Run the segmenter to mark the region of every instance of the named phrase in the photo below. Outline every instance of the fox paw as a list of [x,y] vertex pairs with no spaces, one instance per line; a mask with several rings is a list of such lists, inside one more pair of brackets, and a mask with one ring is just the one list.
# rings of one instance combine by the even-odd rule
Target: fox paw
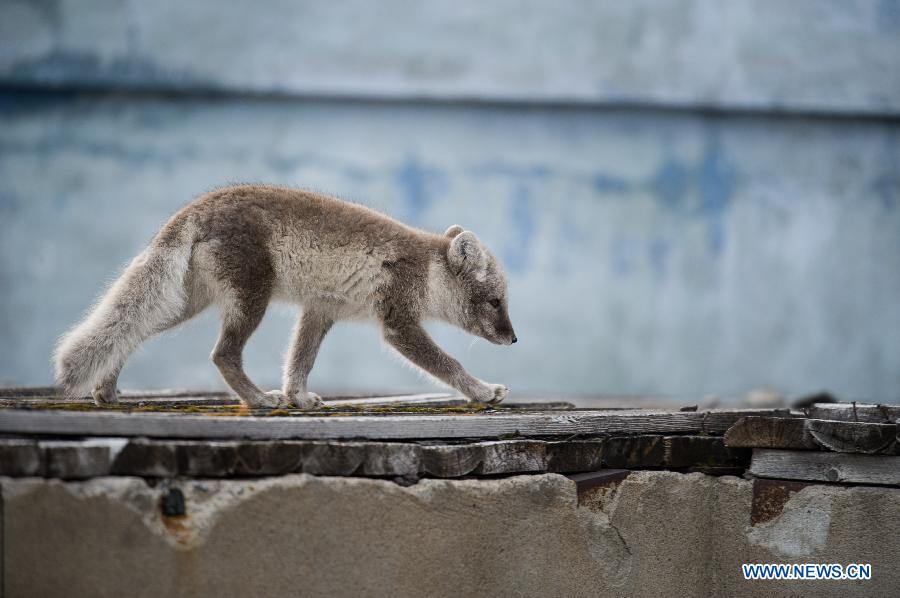
[[292,403],[299,409],[304,410],[310,410],[322,407],[324,404],[320,396],[315,393],[309,392],[301,392],[293,396]]
[[290,407],[292,404],[289,398],[280,390],[273,390],[263,394],[253,400],[248,402],[251,408],[283,408]]
[[505,385],[499,384],[490,384],[488,385],[492,390],[492,398],[488,402],[491,404],[496,404],[501,402],[508,396],[509,390]]
[[476,396],[470,397],[472,401],[489,404],[498,404],[508,396],[509,390],[505,385],[499,384],[484,383],[481,388],[478,389]]
[[92,390],[91,395],[96,406],[112,405],[118,403],[116,388],[114,387],[99,387]]

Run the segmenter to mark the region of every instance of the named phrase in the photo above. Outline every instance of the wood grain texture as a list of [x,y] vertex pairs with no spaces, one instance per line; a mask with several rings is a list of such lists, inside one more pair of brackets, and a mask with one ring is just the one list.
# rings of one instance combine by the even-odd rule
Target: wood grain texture
[[822,403],[806,408],[806,415],[812,419],[822,419],[853,422],[874,423],[897,423],[900,418],[900,405],[837,403]]
[[[140,405],[179,406],[215,406],[240,405],[240,400],[235,396],[225,392],[212,392],[181,390],[167,390],[165,391],[123,391],[119,397],[119,402],[122,407],[132,407]],[[469,403],[467,398],[446,393],[424,393],[412,395],[394,395],[353,397],[327,397],[323,399],[326,407],[379,407],[400,405],[413,407],[426,406],[434,407],[463,406]],[[49,403],[62,405],[83,404],[92,404],[92,397],[79,397],[73,398],[60,395],[56,389],[49,387],[26,389],[0,389],[0,406],[11,407],[38,407],[45,406]],[[573,407],[569,403],[559,402],[561,409]]]
[[725,433],[725,445],[731,447],[775,448],[801,450],[824,450],[836,452],[895,455],[900,454],[900,444],[898,440],[899,426],[895,424],[863,423],[827,420],[790,418],[747,417],[740,420]]
[[755,417],[751,416],[740,420],[727,430],[724,437],[726,446],[737,447],[786,448],[804,450],[815,450],[820,448],[813,438],[806,432],[804,419],[796,418],[783,418]]
[[810,419],[804,422],[806,431],[821,446],[836,452],[877,454],[898,454],[898,424],[890,424],[843,422],[826,420]]
[[547,472],[566,473],[593,471],[614,466],[626,468],[746,467],[750,460],[738,449],[727,449],[720,437],[639,435],[610,437],[601,439],[552,441],[528,439],[445,443],[433,442],[328,441],[280,440],[206,440],[127,438],[101,438],[62,440],[0,439],[0,475],[34,475],[66,479],[78,479],[109,475],[131,475],[166,478],[181,476],[206,477],[265,476],[304,472],[315,475],[418,478],[429,477],[449,478]]
[[818,451],[790,451],[775,449],[753,449],[750,473],[759,477],[839,483],[870,484],[900,486],[900,456],[870,455],[841,453]]
[[43,461],[40,449],[36,440],[28,439],[1,439],[0,444],[0,475],[19,476],[34,476],[43,474]]
[[4,409],[0,411],[0,433],[21,434],[46,434],[70,436],[137,436],[162,438],[245,439],[359,439],[382,440],[458,438],[496,439],[507,436],[523,437],[594,436],[616,434],[722,434],[741,417],[753,415],[770,415],[772,410],[722,410],[703,412],[687,412],[656,410],[573,411],[456,415],[422,415],[378,416],[216,417],[197,415],[158,413],[79,412]]

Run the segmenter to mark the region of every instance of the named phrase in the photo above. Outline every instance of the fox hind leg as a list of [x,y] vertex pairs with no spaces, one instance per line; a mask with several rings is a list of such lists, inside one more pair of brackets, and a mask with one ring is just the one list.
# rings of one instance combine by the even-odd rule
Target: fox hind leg
[[301,409],[313,409],[322,405],[321,397],[307,391],[307,381],[323,339],[333,325],[333,320],[311,308],[307,307],[298,321],[284,367],[283,392],[293,403],[297,407]]
[[250,407],[276,408],[281,407],[289,407],[291,402],[283,392],[279,391],[264,392],[250,380],[244,371],[242,353],[247,342],[260,323],[265,313],[269,296],[256,295],[237,300],[223,307],[223,322],[220,336],[212,355],[212,360],[229,386],[234,390],[243,402]]

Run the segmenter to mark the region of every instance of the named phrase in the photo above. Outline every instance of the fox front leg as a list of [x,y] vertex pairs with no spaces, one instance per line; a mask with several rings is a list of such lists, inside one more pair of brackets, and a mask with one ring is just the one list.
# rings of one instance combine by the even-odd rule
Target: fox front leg
[[301,409],[311,409],[322,406],[321,398],[316,394],[307,391],[307,381],[323,339],[333,325],[333,320],[318,313],[311,309],[306,309],[298,320],[284,368],[283,383],[283,392],[294,405]]
[[468,374],[459,362],[445,353],[431,338],[420,324],[411,322],[397,323],[399,322],[384,322],[384,336],[387,342],[413,363],[445,383],[454,388],[473,401],[485,403],[499,403],[508,395],[508,388],[503,385],[486,383]]

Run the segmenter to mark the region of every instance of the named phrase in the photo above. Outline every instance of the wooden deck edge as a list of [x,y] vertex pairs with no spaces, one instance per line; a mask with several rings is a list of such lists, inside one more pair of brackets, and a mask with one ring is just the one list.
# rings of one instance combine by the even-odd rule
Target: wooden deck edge
[[854,454],[814,451],[793,451],[757,448],[753,450],[749,473],[760,478],[765,478],[850,484],[882,485],[900,487],[900,456]]
[[725,444],[730,447],[787,449],[796,450],[818,450],[845,453],[900,455],[900,424],[869,423],[799,418],[776,418],[751,416],[738,420],[725,434]]
[[80,479],[113,475],[170,478],[179,476],[216,477],[281,475],[292,473],[347,476],[416,478],[421,477],[457,478],[467,476],[488,476],[521,473],[573,473],[609,468],[641,469],[646,468],[746,468],[749,463],[749,451],[725,448],[721,437],[638,435],[589,440],[507,440],[464,443],[347,441],[214,441],[131,438],[95,438],[83,440],[39,440],[31,438],[0,438],[0,475]]
[[379,440],[463,438],[495,439],[505,437],[596,436],[614,434],[722,434],[742,417],[753,415],[771,415],[773,410],[716,410],[701,412],[688,412],[657,410],[578,411],[457,414],[452,415],[352,416],[347,417],[314,415],[293,417],[215,416],[161,413],[81,412],[15,409],[0,409],[0,433],[75,436],[107,436],[172,438],[243,439],[299,439],[322,440],[358,439]]

